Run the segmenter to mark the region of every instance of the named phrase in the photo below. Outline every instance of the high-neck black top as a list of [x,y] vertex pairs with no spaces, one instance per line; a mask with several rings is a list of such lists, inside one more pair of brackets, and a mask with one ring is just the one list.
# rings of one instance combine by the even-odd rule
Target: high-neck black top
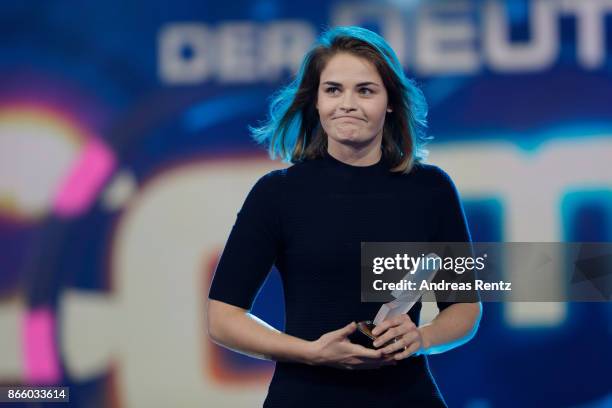
[[[383,157],[376,165],[358,166],[346,164],[327,153],[324,157],[295,164],[287,169],[273,171],[260,178],[248,195],[238,215],[217,267],[208,297],[249,310],[273,264],[277,267],[282,279],[286,309],[285,333],[307,340],[316,340],[323,334],[343,327],[352,321],[372,320],[381,305],[376,303],[362,303],[360,299],[360,242],[468,242],[470,236],[458,194],[450,177],[436,165],[418,164],[407,174],[391,173]],[[445,406],[429,373],[425,356],[415,356],[399,361],[397,365],[368,370],[345,370],[324,366],[313,366],[297,363],[277,362],[264,407],[370,407],[410,407]],[[418,326],[421,304],[417,303],[408,314]],[[437,303],[440,310],[450,304]]]

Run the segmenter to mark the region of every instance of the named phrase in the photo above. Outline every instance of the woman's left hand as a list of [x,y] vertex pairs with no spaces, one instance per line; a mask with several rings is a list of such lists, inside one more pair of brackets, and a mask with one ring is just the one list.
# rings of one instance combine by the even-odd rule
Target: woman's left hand
[[371,334],[378,337],[373,344],[377,348],[396,338],[396,341],[386,345],[382,350],[383,354],[388,355],[394,353],[395,360],[400,360],[408,357],[414,354],[419,354],[424,351],[424,343],[423,336],[419,328],[415,325],[407,314],[403,314],[384,321],[375,327]]

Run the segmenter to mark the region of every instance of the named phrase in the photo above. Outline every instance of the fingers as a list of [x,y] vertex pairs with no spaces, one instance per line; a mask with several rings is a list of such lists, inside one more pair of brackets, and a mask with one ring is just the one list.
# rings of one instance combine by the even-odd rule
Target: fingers
[[390,354],[382,357],[383,365],[395,365],[397,364],[397,360],[396,360],[394,355],[392,354]]
[[351,334],[357,329],[357,324],[354,322],[352,322],[350,323],[342,329],[345,336],[347,336]]
[[419,334],[415,331],[416,332],[410,332],[399,338],[394,342],[381,349],[383,355],[387,355],[402,350],[406,347],[416,343],[420,346],[420,338]]
[[381,350],[372,349],[364,347],[357,344],[351,343],[346,345],[351,348],[349,350],[355,357],[375,359],[382,357],[382,353]]
[[386,331],[383,335],[379,336],[373,343],[374,347],[379,347],[384,345],[398,337],[400,337],[407,332],[398,327],[393,327]]
[[373,342],[374,346],[379,347],[384,345],[396,338],[399,338],[409,334],[413,335],[413,334],[417,332],[417,328],[415,324],[409,319],[402,319],[402,321],[399,325],[393,326],[388,329]]
[[384,332],[391,327],[397,326],[406,323],[413,323],[409,316],[406,314],[401,314],[403,315],[396,316],[390,319],[386,320],[379,324],[371,331],[374,336],[378,336]]
[[396,360],[400,360],[408,357],[412,355],[417,352],[420,348],[420,343],[416,342],[412,342],[404,351],[394,354],[393,357]]
[[346,337],[353,333],[357,328],[357,324],[354,322],[350,323],[344,327],[339,329],[332,332],[331,332],[334,336],[339,338],[342,337]]

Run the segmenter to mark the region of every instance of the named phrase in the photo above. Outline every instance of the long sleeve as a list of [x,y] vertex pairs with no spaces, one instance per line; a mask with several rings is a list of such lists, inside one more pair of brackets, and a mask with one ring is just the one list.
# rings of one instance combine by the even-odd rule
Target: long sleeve
[[280,195],[278,187],[279,171],[273,171],[259,179],[247,196],[243,205],[238,213],[213,277],[208,297],[246,309],[250,309],[255,298],[276,259],[281,242],[281,232],[279,206]]

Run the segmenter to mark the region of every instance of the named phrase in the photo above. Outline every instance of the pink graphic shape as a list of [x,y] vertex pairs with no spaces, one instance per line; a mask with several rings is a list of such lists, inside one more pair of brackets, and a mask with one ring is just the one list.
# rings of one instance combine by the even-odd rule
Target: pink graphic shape
[[115,167],[116,161],[114,154],[105,144],[98,139],[91,137],[83,148],[77,160],[65,179],[57,195],[53,206],[56,214],[65,217],[74,217],[83,213],[89,208],[106,179],[111,173]]
[[55,318],[53,312],[47,308],[40,308],[42,309],[31,310],[25,313],[23,320],[22,333],[22,340],[24,356],[25,370],[25,378],[26,382],[31,384],[38,383],[48,383],[46,384],[58,383],[61,379],[61,373],[56,342],[55,331]]

